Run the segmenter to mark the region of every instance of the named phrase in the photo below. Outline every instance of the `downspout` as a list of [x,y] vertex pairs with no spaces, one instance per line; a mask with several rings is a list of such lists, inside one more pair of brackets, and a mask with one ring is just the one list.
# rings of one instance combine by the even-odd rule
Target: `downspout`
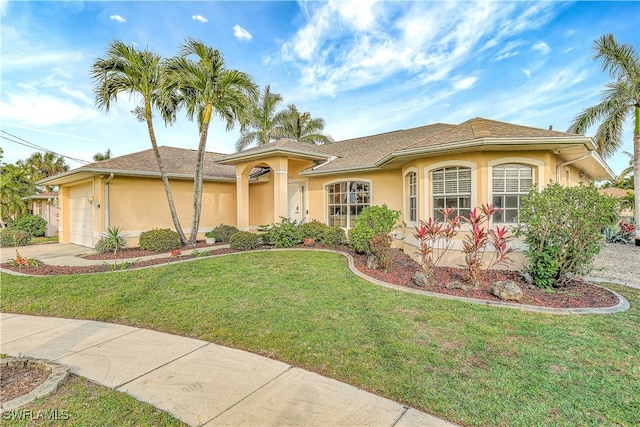
[[572,164],[576,162],[584,160],[592,157],[591,152],[590,150],[589,154],[583,156],[575,159],[564,162],[556,166],[556,177],[557,183],[560,183],[561,177],[561,168],[568,165]]
[[110,219],[109,208],[109,183],[114,177],[114,173],[112,172],[109,177],[105,182],[104,205],[104,213],[105,217],[104,221],[105,225],[105,231],[106,231],[110,228],[110,224],[109,217]]

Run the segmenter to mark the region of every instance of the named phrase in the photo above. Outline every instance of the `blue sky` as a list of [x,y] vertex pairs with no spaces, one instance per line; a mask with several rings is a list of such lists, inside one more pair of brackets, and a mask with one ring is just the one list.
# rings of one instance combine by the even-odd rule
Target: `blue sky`
[[[100,2],[96,1],[34,2],[0,0],[1,32],[1,70],[0,129],[58,153],[86,160],[110,147],[113,157],[150,148],[146,127],[130,113],[139,100],[123,95],[107,114],[95,108],[89,71],[94,59],[104,56],[110,40],[116,39],[155,51],[166,57],[175,55],[186,37],[194,37],[223,52],[227,66],[249,73],[261,87],[268,84],[285,98],[281,108],[291,103],[326,120],[326,132],[337,140],[441,122],[456,124],[477,116],[555,130],[566,130],[575,116],[586,107],[597,103],[608,76],[602,73],[600,64],[592,60],[594,39],[611,31],[619,42],[630,43],[640,50],[640,36],[637,29],[640,2],[481,1],[477,2],[435,1],[315,1],[311,2],[265,1],[244,2],[176,1]],[[197,125],[181,116],[171,128],[155,122],[159,144],[196,149],[198,140]],[[238,130],[226,132],[221,122],[212,123],[207,150],[228,153],[233,152]],[[35,150],[1,139],[5,162],[11,163],[29,156]],[[616,174],[626,166],[629,158],[620,153],[608,161]],[[632,152],[632,134],[629,120],[623,150]],[[67,161],[75,168],[81,163]]]

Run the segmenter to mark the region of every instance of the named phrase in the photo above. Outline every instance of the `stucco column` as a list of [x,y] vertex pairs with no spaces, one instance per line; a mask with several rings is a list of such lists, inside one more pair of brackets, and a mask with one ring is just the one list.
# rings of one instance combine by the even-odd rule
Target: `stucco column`
[[[237,203],[237,228],[241,230],[249,230],[249,171],[242,171],[236,175],[236,187],[237,193],[236,197]],[[243,168],[238,167],[237,171]]]
[[288,209],[288,171],[286,163],[284,161],[284,169],[282,166],[278,169],[274,169],[274,223],[278,223],[281,221],[281,217],[287,218],[289,216]]

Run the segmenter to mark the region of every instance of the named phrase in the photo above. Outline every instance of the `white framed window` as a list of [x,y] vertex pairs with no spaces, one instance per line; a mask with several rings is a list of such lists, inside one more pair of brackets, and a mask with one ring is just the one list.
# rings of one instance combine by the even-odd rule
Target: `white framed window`
[[434,219],[444,219],[443,213],[439,212],[440,209],[449,208],[454,211],[454,215],[458,215],[468,217],[471,207],[471,167],[452,166],[434,170],[431,173],[433,208],[432,215]]
[[527,195],[529,191],[533,188],[534,182],[533,178],[534,174],[533,168],[527,165],[510,163],[493,166],[492,171],[492,202],[496,208],[500,208],[502,211],[493,216],[494,223],[518,223],[522,196]]
[[415,172],[409,172],[406,176],[406,185],[407,193],[406,191],[407,203],[407,217],[408,222],[417,222],[418,216],[418,196],[417,173]]
[[326,186],[328,205],[328,226],[339,226],[345,228],[350,228],[355,226],[355,221],[361,212],[371,204],[371,186],[369,182],[359,181],[343,181],[330,184]]

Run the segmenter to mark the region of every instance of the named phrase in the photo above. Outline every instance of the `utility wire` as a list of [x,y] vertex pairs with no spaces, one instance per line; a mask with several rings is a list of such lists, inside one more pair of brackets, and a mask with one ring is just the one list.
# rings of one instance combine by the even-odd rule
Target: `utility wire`
[[44,152],[53,154],[83,164],[88,164],[92,162],[81,159],[76,158],[55,152],[40,146],[24,139],[3,130],[0,130],[0,132],[10,136],[11,138],[0,135],[0,138],[7,140],[11,142]]

